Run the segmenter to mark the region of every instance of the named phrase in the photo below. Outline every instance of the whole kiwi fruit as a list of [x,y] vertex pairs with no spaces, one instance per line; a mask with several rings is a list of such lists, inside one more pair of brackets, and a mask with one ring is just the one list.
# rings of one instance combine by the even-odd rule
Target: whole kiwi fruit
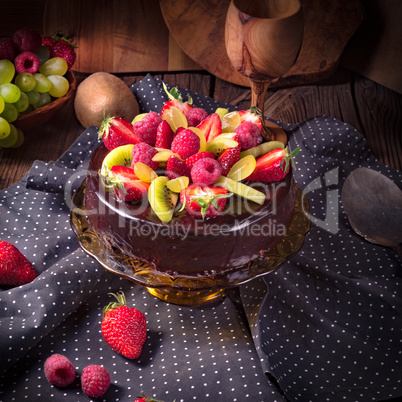
[[125,119],[131,122],[135,116],[139,113],[139,107],[136,98],[127,85],[118,77],[112,74],[104,72],[95,72],[83,80],[77,87],[74,103],[76,117],[85,128],[92,125],[99,127],[104,119],[108,115]]

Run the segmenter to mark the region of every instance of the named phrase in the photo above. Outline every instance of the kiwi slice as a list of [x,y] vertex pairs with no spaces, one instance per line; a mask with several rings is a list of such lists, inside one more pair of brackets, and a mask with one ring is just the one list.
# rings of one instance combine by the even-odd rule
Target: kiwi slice
[[129,144],[121,146],[115,148],[107,154],[102,163],[100,175],[106,178],[110,175],[110,170],[112,167],[117,165],[122,166],[131,167],[132,157],[132,151],[135,144]]
[[256,160],[254,156],[252,155],[247,155],[234,164],[227,174],[227,177],[235,181],[241,181],[248,177],[254,170],[256,166]]
[[151,182],[151,184],[148,190],[148,200],[152,209],[156,214],[162,222],[167,223],[172,219],[175,207],[178,200],[178,195],[172,192],[166,185],[169,180],[167,176],[159,176]]
[[240,155],[240,159],[246,157],[244,156],[252,155],[256,158],[259,156],[263,155],[275,149],[279,148],[284,149],[284,145],[283,142],[277,141],[268,141],[270,142],[266,142],[259,144],[259,145],[246,150],[241,152]]
[[229,191],[241,197],[256,203],[260,205],[264,204],[266,197],[266,195],[260,191],[253,188],[244,184],[245,183],[238,182],[229,178],[224,176],[220,176],[220,178],[213,185],[219,186],[225,188]]
[[238,144],[238,142],[232,139],[226,137],[222,137],[222,135],[220,135],[212,140],[212,141],[208,142],[206,146],[206,151],[214,153],[215,157],[219,156],[225,149],[236,147]]

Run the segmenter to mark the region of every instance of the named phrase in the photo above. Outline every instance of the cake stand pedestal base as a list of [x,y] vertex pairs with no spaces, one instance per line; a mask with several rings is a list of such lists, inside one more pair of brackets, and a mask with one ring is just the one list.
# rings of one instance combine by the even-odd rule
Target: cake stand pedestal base
[[220,300],[226,296],[224,289],[206,290],[188,290],[169,288],[158,288],[146,287],[149,293],[158,298],[166,302],[179,305],[186,306],[198,306],[211,303],[212,302]]

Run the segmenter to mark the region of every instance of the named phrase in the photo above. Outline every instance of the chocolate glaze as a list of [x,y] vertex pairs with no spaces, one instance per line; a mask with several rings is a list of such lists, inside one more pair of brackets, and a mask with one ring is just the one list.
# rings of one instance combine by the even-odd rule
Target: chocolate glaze
[[151,209],[146,198],[138,204],[131,204],[118,201],[113,192],[107,192],[100,182],[98,172],[108,151],[102,143],[95,151],[90,163],[86,180],[85,205],[87,209],[87,219],[101,241],[129,256],[151,264],[157,269],[173,274],[194,276],[219,273],[242,266],[257,258],[261,258],[263,253],[274,247],[285,235],[292,219],[295,202],[295,183],[291,172],[279,183],[247,183],[265,192],[267,196],[266,202],[261,206],[236,196],[228,197],[225,209],[216,217],[204,220],[194,218],[185,211],[175,214],[173,219],[167,224],[161,222]]

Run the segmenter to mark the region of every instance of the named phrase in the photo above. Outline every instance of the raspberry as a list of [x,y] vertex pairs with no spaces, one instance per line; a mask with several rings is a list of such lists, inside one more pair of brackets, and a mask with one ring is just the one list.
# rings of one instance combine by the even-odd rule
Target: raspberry
[[237,140],[241,146],[241,150],[245,150],[249,149],[258,145],[262,142],[262,138],[261,133],[259,127],[255,124],[249,121],[245,121],[238,126],[235,130],[235,132],[237,135]]
[[0,60],[6,59],[12,61],[13,61],[15,57],[15,53],[14,44],[11,38],[7,37],[8,38],[0,38]]
[[81,377],[81,387],[84,393],[91,397],[96,398],[102,396],[106,392],[109,387],[110,383],[110,375],[108,371],[104,367],[97,365],[89,365],[83,369]]
[[37,32],[33,30],[26,28],[16,30],[12,38],[12,39],[16,46],[19,50],[19,52],[31,51],[32,52],[39,48],[42,42],[41,35]]
[[208,117],[208,113],[203,109],[201,108],[197,108],[193,107],[195,108],[190,109],[185,113],[185,117],[187,118],[189,128],[190,127],[197,127],[198,124],[203,120]]
[[72,364],[68,358],[60,354],[54,354],[47,358],[44,364],[44,372],[47,379],[50,383],[58,387],[65,387],[73,383],[76,378],[76,373],[74,368]]
[[166,165],[166,172],[165,170],[166,175],[169,179],[173,179],[181,176],[185,176],[189,178],[190,179],[191,178],[190,169],[186,164],[186,163],[174,155],[171,155],[168,159]]
[[196,133],[189,129],[186,129],[179,132],[174,138],[171,145],[171,150],[179,155],[184,159],[186,159],[199,151],[200,147],[200,139]]
[[158,126],[156,137],[155,147],[159,148],[170,149],[170,147],[174,137],[174,133],[170,126],[168,122],[164,120],[162,120]]
[[148,144],[144,142],[140,143],[134,145],[132,152],[132,167],[133,169],[136,162],[141,162],[145,164],[151,168],[155,170],[159,167],[159,162],[152,161],[153,156],[159,152],[155,148]]
[[15,58],[14,63],[17,74],[26,72],[29,73],[34,74],[39,71],[40,63],[38,56],[30,51],[26,51],[21,53]]
[[133,125],[135,131],[140,138],[145,142],[150,145],[154,146],[156,142],[157,131],[158,127],[162,120],[158,113],[152,111],[146,114],[143,119],[137,122]]
[[203,158],[196,162],[193,166],[191,170],[191,177],[194,184],[207,186],[214,183],[221,175],[222,171],[222,167],[218,161],[214,159],[208,158]]
[[191,169],[192,167],[197,161],[206,157],[213,158],[214,160],[214,155],[212,152],[204,151],[203,152],[199,152],[191,156],[185,160],[186,165]]

